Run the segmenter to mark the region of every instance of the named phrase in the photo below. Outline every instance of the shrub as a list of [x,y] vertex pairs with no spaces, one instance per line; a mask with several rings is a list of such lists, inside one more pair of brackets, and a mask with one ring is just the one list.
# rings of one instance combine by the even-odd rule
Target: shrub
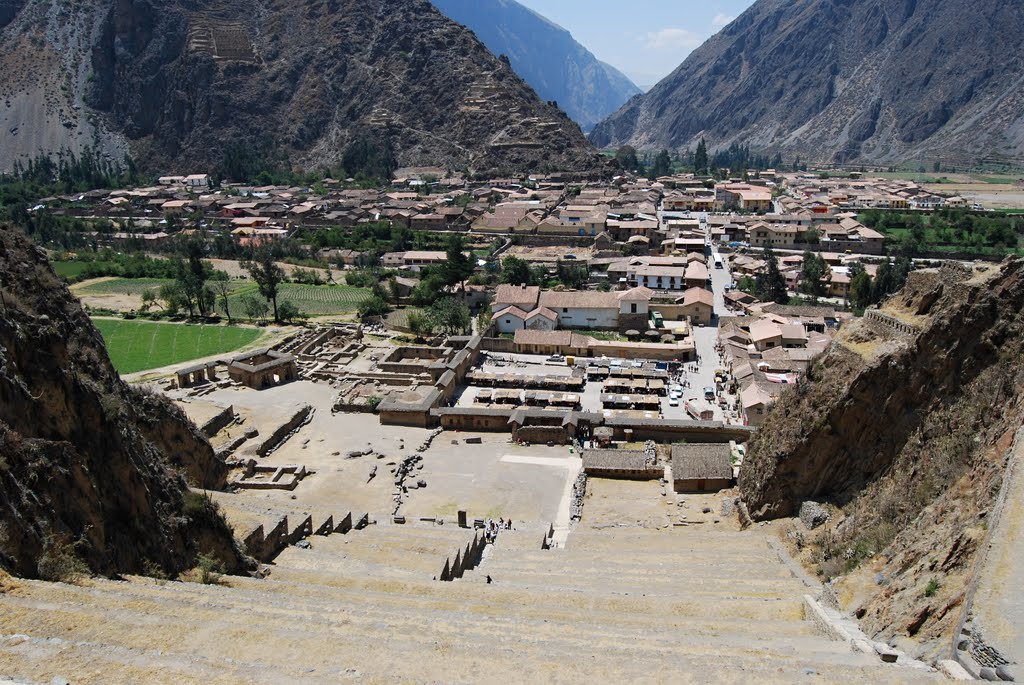
[[935,595],[940,587],[940,583],[936,578],[932,578],[928,583],[925,590],[925,597],[931,597]]
[[204,554],[200,554],[197,559],[197,568],[200,583],[208,585],[220,583],[224,570],[223,566],[220,561],[211,555]]
[[48,536],[44,541],[44,551],[37,563],[37,569],[42,579],[53,582],[73,582],[90,571],[87,566],[77,555],[72,544],[63,539],[52,536]]

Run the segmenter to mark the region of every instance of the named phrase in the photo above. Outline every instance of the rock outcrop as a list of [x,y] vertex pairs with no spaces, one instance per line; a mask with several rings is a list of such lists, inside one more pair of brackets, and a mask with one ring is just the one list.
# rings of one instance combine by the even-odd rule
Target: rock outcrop
[[759,0],[736,20],[691,54],[673,74],[596,127],[590,137],[599,147],[629,143],[641,148],[693,148],[702,136],[713,149],[738,142],[814,162],[932,163],[973,164],[1024,157],[1024,52],[1019,37],[1024,27],[1024,4],[992,0]]
[[20,156],[93,146],[118,161],[127,152],[144,168],[163,173],[213,170],[230,148],[271,148],[298,169],[340,164],[353,142],[367,142],[383,156],[390,146],[401,165],[434,165],[469,171],[589,169],[601,163],[577,125],[555,107],[544,102],[503,62],[489,52],[471,32],[442,15],[426,0],[255,0],[168,0],[8,3],[0,5],[0,31],[0,160],[7,166]]
[[122,382],[109,361],[101,336],[49,264],[46,255],[15,230],[0,227],[0,566],[19,575],[36,576],[44,553],[76,555],[93,571],[104,574],[158,572],[172,575],[193,565],[198,554],[217,556],[228,570],[237,570],[245,563],[225,522],[203,496],[188,492],[188,483],[211,489],[225,486],[227,466],[215,457],[209,441],[168,400],[133,389]]
[[870,575],[869,588],[848,596],[867,628],[883,640],[900,635],[923,641],[922,654],[948,649],[986,533],[988,516],[998,493],[1024,413],[1024,260],[1011,260],[973,272],[951,267],[912,273],[905,289],[882,305],[883,316],[868,317],[852,325],[810,369],[804,382],[784,395],[772,409],[749,448],[739,482],[743,496],[755,520],[795,515],[805,500],[824,502],[840,510],[813,534],[793,532],[793,537],[823,575],[834,578],[856,569]]
[[514,0],[432,0],[435,6],[452,19],[470,28],[494,54],[507,56],[514,70],[546,101],[554,101],[585,130],[589,130],[642,91],[618,70],[599,60],[567,31]]

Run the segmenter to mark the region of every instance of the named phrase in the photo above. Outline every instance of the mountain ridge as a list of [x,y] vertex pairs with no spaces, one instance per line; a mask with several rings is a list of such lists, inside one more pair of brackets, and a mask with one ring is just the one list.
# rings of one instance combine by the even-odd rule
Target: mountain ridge
[[967,165],[993,159],[1024,160],[1024,52],[1016,38],[1024,28],[1024,8],[1020,4],[961,0],[857,0],[845,4],[830,0],[760,0],[689,56],[669,77],[595,127],[590,139],[600,148],[628,143],[641,148],[691,149],[702,136],[714,150],[739,141],[761,151],[776,151],[822,163],[938,161]]
[[399,165],[438,165],[467,171],[589,169],[601,163],[578,127],[559,110],[540,99],[508,66],[492,55],[468,30],[445,17],[425,0],[305,0],[293,3],[276,0],[139,1],[128,3],[101,0],[73,5],[6,0],[0,37],[0,154],[7,164],[38,152],[80,151],[89,145],[118,160],[129,153],[147,169],[182,173],[214,167],[230,145],[256,147],[272,141],[298,169],[335,165],[356,140],[393,148]]

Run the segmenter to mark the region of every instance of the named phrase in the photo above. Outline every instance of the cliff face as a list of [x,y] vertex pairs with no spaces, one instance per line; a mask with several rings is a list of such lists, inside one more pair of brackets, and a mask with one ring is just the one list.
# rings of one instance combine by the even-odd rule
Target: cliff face
[[575,40],[569,32],[513,0],[433,0],[434,5],[452,19],[470,28],[495,55],[506,55],[515,71],[546,101],[556,101],[565,112],[587,131],[642,91],[624,75],[609,65],[602,62]]
[[41,555],[55,543],[73,551],[96,573],[113,574],[158,569],[171,575],[191,566],[199,553],[214,554],[234,571],[244,564],[229,528],[194,496],[186,508],[186,481],[212,488],[224,487],[227,469],[195,426],[165,399],[140,393],[123,383],[109,362],[102,339],[76,301],[50,267],[45,254],[14,229],[0,228],[0,473],[0,566],[20,575],[36,576]]
[[904,291],[883,304],[882,311],[896,326],[879,319],[854,324],[810,370],[806,382],[784,395],[752,442],[739,480],[743,495],[755,519],[793,515],[805,500],[825,502],[835,507],[831,523],[816,532],[794,534],[807,559],[829,578],[858,569],[879,579],[847,597],[869,630],[885,639],[900,634],[925,642],[924,655],[948,647],[985,533],[986,518],[996,498],[1024,413],[1024,261],[1014,260],[984,272],[962,273],[952,269],[913,273]]
[[1021,86],[1024,51],[1018,38],[1024,26],[1024,5],[996,0],[761,0],[692,54],[670,75],[644,96],[630,102],[595,129],[590,138],[598,147],[628,143],[644,148],[692,148],[703,135],[713,148],[744,141],[756,149],[773,150],[817,162],[929,162],[938,160],[967,165],[991,158],[1024,158],[1024,95]]
[[592,168],[600,161],[578,127],[561,112],[545,103],[504,63],[498,60],[465,28],[446,18],[425,0],[258,0],[249,3],[238,0],[93,0],[72,4],[53,1],[0,7],[0,17],[12,15],[0,32],[0,159],[10,160],[42,150],[79,149],[91,144],[114,156],[129,152],[145,167],[164,172],[212,169],[230,146],[275,143],[297,167],[337,164],[352,140],[389,141],[402,165],[433,164],[474,170]]

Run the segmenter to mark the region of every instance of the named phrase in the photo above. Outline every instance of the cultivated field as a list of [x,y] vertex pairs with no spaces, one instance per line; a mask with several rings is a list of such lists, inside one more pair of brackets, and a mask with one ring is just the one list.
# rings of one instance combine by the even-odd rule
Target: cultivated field
[[261,337],[262,333],[259,329],[228,326],[177,324],[141,321],[126,321],[111,319],[94,319],[94,323],[103,336],[108,352],[117,371],[123,375],[237,350],[250,345]]
[[[278,298],[278,305],[286,301],[294,303],[300,311],[312,317],[323,317],[336,316],[355,312],[360,304],[371,297],[370,290],[342,285],[324,285],[320,286],[296,284],[282,284],[279,289]],[[244,316],[243,298],[247,296],[260,297],[258,287],[251,283],[242,285],[229,297],[232,317]],[[224,313],[222,303],[218,301],[218,312]]]

